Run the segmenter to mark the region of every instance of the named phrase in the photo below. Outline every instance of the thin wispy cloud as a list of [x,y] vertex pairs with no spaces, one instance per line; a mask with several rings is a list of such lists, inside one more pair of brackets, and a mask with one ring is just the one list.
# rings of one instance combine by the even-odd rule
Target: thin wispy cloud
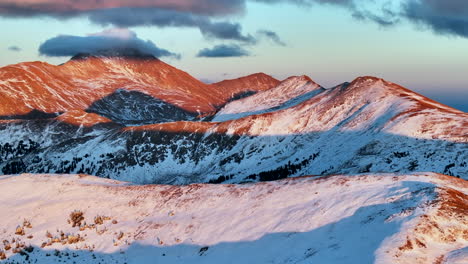
[[23,51],[22,50],[20,47],[16,46],[12,46],[8,47],[9,52],[10,51],[17,52]]
[[281,46],[286,46],[286,44],[279,36],[276,32],[268,30],[260,30],[257,32],[260,37],[263,37],[268,39],[274,43]]
[[464,0],[361,0],[254,0],[254,1],[273,4],[275,3],[286,2],[301,5],[311,6],[315,4],[324,4],[338,6],[347,9],[353,17],[362,20],[376,23],[385,27],[398,25],[405,21],[418,25],[417,29],[425,30],[429,29],[438,34],[449,35],[453,35],[468,38],[468,1]]

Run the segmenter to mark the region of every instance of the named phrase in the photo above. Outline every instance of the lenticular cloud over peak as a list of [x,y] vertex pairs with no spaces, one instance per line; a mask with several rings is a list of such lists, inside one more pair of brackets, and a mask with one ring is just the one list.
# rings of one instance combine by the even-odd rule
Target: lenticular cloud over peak
[[67,56],[73,56],[78,54],[108,55],[116,52],[120,54],[131,51],[131,55],[138,54],[151,55],[157,57],[168,57],[179,58],[180,55],[159,47],[150,40],[143,40],[139,38],[136,33],[128,29],[122,28],[113,28],[84,36],[60,35],[50,39],[45,42],[38,48],[41,55],[56,57]]

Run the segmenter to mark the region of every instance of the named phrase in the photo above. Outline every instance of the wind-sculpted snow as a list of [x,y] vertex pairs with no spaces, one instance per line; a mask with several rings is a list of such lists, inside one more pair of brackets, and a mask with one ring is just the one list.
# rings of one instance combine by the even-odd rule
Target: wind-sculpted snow
[[240,185],[210,185],[168,186],[154,185],[140,186],[83,175],[25,175],[0,177],[0,206],[6,217],[0,217],[0,238],[3,242],[4,263],[120,263],[264,263],[347,263],[351,264],[392,263],[424,264],[429,263],[466,263],[465,248],[468,242],[468,234],[466,212],[468,204],[468,186],[466,181],[434,173],[419,173],[407,175],[380,174],[349,175],[320,178],[306,177],[263,183]]

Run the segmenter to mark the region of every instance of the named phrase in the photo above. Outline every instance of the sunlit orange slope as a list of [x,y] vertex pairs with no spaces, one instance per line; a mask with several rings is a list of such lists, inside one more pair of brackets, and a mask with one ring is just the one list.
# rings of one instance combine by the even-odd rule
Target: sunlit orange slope
[[228,94],[235,95],[240,94],[240,93],[249,91],[253,92],[264,91],[270,89],[279,85],[280,81],[266,74],[262,73],[258,73],[230,80],[225,80],[212,85],[218,87],[217,91],[221,91],[223,94],[230,95]]
[[[64,112],[77,109],[85,110],[94,102],[107,96],[119,89],[142,92],[193,113],[205,113],[212,112],[225,103],[236,93],[256,89],[266,89],[275,85],[275,80],[271,77],[256,75],[238,80],[231,81],[221,86],[204,84],[191,76],[187,73],[177,69],[155,58],[104,57],[86,56],[73,59],[62,65],[57,66],[42,62],[30,62],[7,66],[0,69],[0,116],[28,114],[32,109],[48,113]],[[251,84],[256,88],[250,88]]]

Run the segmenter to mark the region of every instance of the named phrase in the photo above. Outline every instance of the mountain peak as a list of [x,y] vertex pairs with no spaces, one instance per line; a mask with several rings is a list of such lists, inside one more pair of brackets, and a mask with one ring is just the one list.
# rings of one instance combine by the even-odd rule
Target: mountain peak
[[285,79],[283,82],[290,81],[290,80],[301,81],[313,82],[315,83],[309,76],[305,75],[300,75],[298,76],[291,76]]
[[246,93],[263,91],[271,89],[277,86],[280,82],[280,81],[267,74],[261,72],[234,79],[226,80],[217,83],[211,84],[222,94],[219,96],[223,96],[227,98],[232,98]]
[[386,81],[384,79],[372,76],[360,76],[353,80],[349,85],[350,86],[367,86],[372,85],[380,81],[386,83]]
[[376,77],[372,76],[360,76],[344,86],[344,91],[380,91],[388,93],[388,92],[406,90],[406,89],[393,83],[387,81],[381,78]]

